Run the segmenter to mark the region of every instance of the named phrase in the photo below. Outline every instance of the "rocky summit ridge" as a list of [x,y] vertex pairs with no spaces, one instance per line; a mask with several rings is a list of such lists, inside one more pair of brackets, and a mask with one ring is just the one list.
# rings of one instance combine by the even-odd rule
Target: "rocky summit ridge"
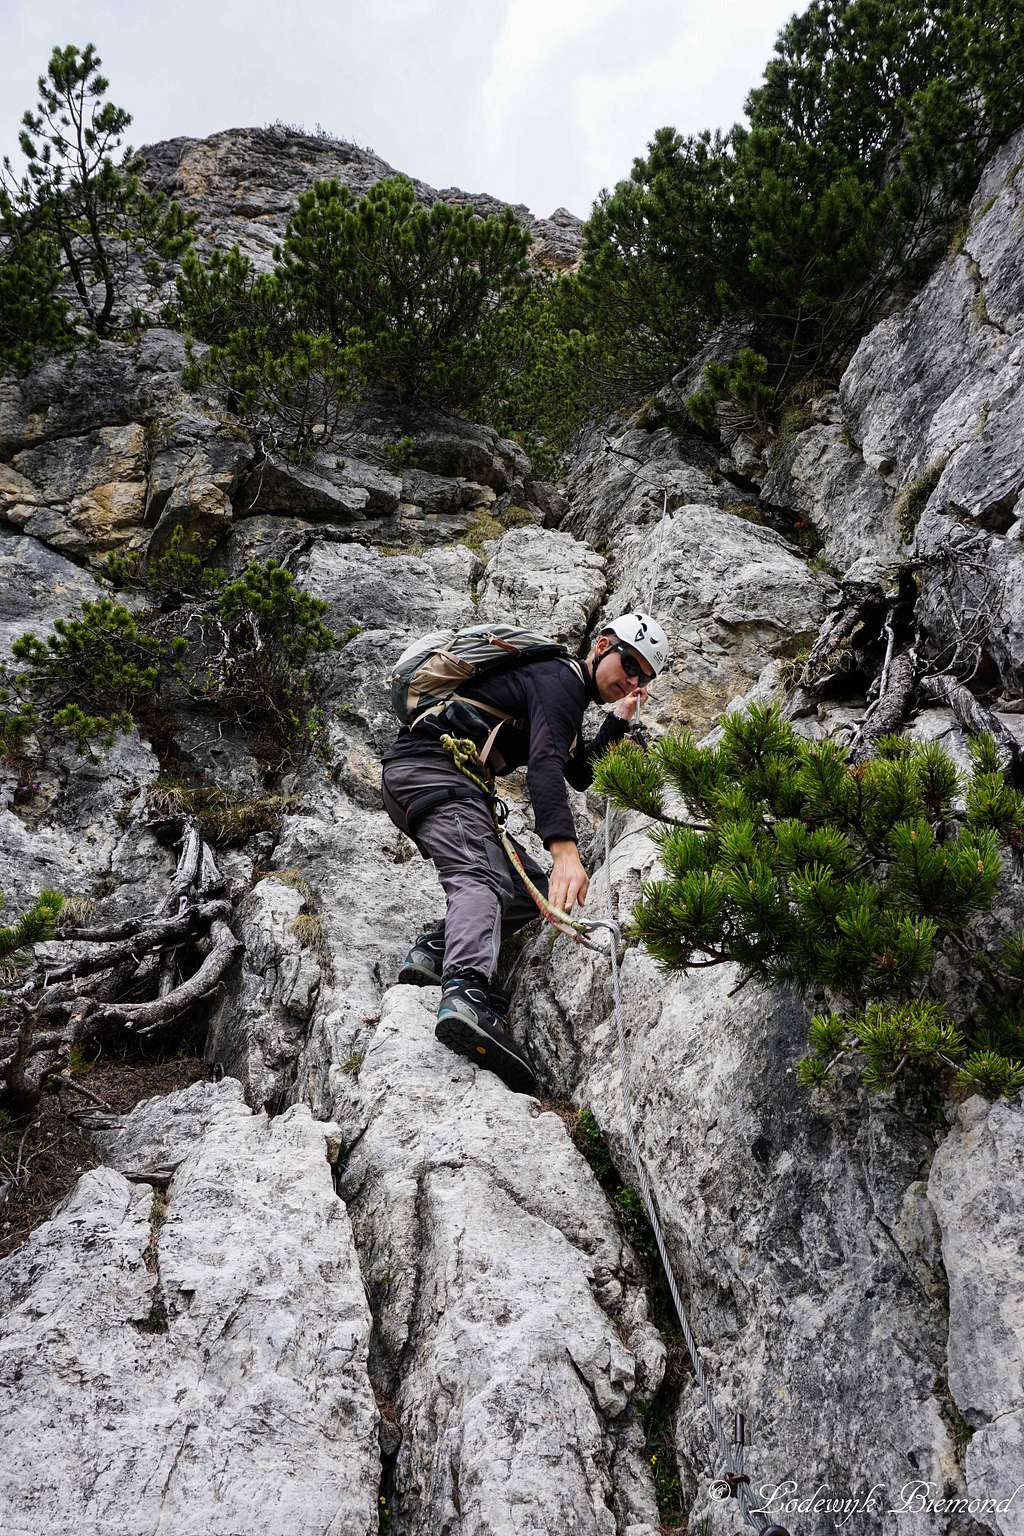
[[[147,184],[171,196],[198,219],[199,233],[223,248],[236,243],[258,268],[269,264],[270,254],[300,193],[315,181],[335,179],[359,195],[397,171],[370,149],[319,132],[311,135],[280,125],[222,131],[205,139],[175,138],[144,148]],[[583,221],[562,207],[546,218],[537,218],[523,205],[509,205],[487,194],[469,194],[457,188],[436,189],[411,177],[418,201],[429,207],[439,201],[470,207],[483,218],[510,208],[532,236],[532,259],[540,266],[561,269],[573,266],[579,260]]]
[[[130,1536],[365,1536],[658,1536],[664,1477],[678,1478],[691,1529],[726,1536],[740,1527],[735,1504],[717,1499],[705,1411],[642,1251],[568,1131],[573,1106],[588,1105],[606,1134],[619,1180],[631,1184],[606,960],[543,931],[516,958],[513,1024],[537,1054],[546,1098],[517,1097],[433,1040],[432,993],[391,985],[410,937],[440,914],[436,880],[379,808],[377,755],[394,733],[383,672],[416,633],[494,618],[535,626],[575,645],[613,614],[653,598],[675,653],[648,711],[652,726],[709,732],[731,700],[779,699],[808,736],[843,735],[866,701],[793,695],[808,649],[852,594],[884,590],[894,561],[916,562],[921,623],[933,646],[962,637],[967,614],[1001,725],[1024,747],[1024,135],[1016,135],[986,170],[964,238],[911,303],[864,337],[836,392],[817,398],[770,464],[740,435],[723,447],[668,427],[657,410],[592,431],[559,489],[535,477],[522,450],[482,425],[369,400],[348,408],[337,443],[301,467],[270,454],[182,382],[183,339],[159,326],[0,382],[0,648],[100,597],[106,553],[166,550],[177,528],[209,541],[228,572],[273,555],[329,607],[328,623],[347,643],[321,662],[329,754],[286,775],[274,824],[217,855],[241,949],[219,990],[205,1037],[206,1078],[121,1113],[83,1111],[99,1163],[0,1265],[0,1400],[5,1431],[0,1530]],[[698,1342],[723,1415],[748,1416],[750,1481],[775,1521],[804,1536],[837,1528],[815,1495],[867,1499],[846,1528],[873,1536],[1024,1534],[1024,1117],[1020,1103],[972,1098],[928,1129],[854,1085],[820,1104],[794,1081],[810,1009],[791,993],[738,989],[731,967],[667,978],[634,946],[621,973],[639,1139]],[[0,886],[15,912],[45,885],[91,901],[95,923],[157,910],[179,858],[149,793],[165,765],[247,795],[266,789],[249,742],[198,712],[168,721],[161,739],[122,735],[99,762],[58,753],[31,784],[0,776]],[[332,174],[361,191],[391,169],[358,147],[269,127],[168,142],[146,151],[152,179],[198,213],[200,233],[265,261],[299,189]],[[608,891],[622,921],[657,862],[643,819],[617,812],[606,869],[598,801],[573,795],[596,912]],[[551,266],[576,260],[578,220],[519,211]],[[910,728],[964,756],[963,722],[939,702]],[[516,833],[532,837],[522,789],[512,793]],[[385,450],[411,439],[414,468]],[[800,525],[816,530],[818,555],[800,546]]]

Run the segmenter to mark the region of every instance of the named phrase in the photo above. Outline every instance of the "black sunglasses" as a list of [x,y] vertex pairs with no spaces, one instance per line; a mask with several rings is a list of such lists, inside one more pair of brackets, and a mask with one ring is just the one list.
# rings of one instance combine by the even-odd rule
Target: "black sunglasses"
[[654,674],[645,671],[640,661],[623,644],[617,644],[609,648],[609,650],[619,653],[623,670],[630,679],[641,679],[645,685],[654,681]]

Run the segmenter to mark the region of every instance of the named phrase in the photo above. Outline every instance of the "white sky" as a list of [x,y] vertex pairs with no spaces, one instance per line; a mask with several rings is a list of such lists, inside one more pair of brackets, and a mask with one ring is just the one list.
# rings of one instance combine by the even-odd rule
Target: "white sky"
[[35,103],[35,83],[55,44],[95,42],[114,101],[133,113],[133,145],[181,135],[202,136],[230,127],[261,125],[279,119],[312,129],[319,121],[334,134],[371,147],[396,168],[438,187],[455,186],[525,204],[542,217],[560,204],[585,217],[598,190],[624,177],[657,128],[669,123],[684,132],[729,126],[741,116],[745,94],[759,80],[778,31],[799,4],[791,0],[364,0],[177,0],[93,0],[87,5],[50,0],[1,0],[0,152],[15,153],[20,114]]

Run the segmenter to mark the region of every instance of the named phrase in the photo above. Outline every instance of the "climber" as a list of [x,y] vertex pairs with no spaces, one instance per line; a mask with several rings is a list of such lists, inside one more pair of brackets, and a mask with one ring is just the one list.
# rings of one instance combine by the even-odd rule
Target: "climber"
[[[581,791],[591,784],[591,760],[624,735],[648,687],[668,660],[668,638],[650,615],[632,611],[604,626],[586,657],[578,661],[550,653],[459,686],[458,700],[444,706],[443,723],[413,720],[383,755],[382,797],[390,818],[435,865],[448,902],[445,922],[418,937],[399,974],[400,983],[442,987],[435,1034],[450,1049],[495,1072],[512,1090],[530,1092],[534,1085],[533,1069],[507,1029],[508,999],[493,986],[500,943],[538,915],[537,907],[501,849],[486,797],[459,770],[438,741],[442,730],[486,743],[487,769],[500,775],[525,765],[536,830],[554,862],[549,876],[516,844],[528,875],[554,906],[567,912],[586,899],[589,880],[579,856],[575,826],[565,790],[565,781]],[[589,703],[613,706],[589,748],[579,735]]]

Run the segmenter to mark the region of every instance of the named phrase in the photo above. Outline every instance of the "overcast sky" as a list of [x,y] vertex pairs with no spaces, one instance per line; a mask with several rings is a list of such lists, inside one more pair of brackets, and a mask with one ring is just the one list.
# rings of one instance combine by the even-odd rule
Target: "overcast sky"
[[728,126],[740,117],[745,94],[758,80],[779,29],[798,5],[786,0],[556,0],[344,0],[177,0],[78,0],[0,0],[2,39],[0,149],[14,151],[21,112],[35,102],[35,84],[54,44],[95,42],[116,103],[133,113],[131,141],[135,144],[281,120],[367,144],[395,167],[438,187],[455,186],[525,204],[542,217],[561,204],[584,217],[599,190],[623,178],[658,126],[670,123],[685,132]]

